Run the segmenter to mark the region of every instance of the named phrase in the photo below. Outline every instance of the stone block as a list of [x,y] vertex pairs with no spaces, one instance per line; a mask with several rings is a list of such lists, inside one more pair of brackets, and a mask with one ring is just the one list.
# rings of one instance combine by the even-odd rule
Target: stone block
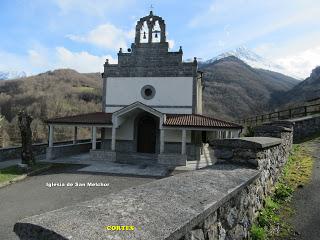
[[194,230],[193,230],[190,232],[185,236],[185,240],[205,240],[203,231],[201,230],[203,229],[196,229]]
[[233,148],[254,149],[260,149],[272,147],[281,144],[281,139],[277,138],[267,137],[242,137],[244,138],[224,139],[214,140],[210,142],[210,145],[214,147],[215,149],[221,147],[235,149]]
[[217,212],[214,212],[214,213],[208,216],[204,221],[204,226],[203,226],[205,230],[208,230],[212,228],[215,224],[217,220]]

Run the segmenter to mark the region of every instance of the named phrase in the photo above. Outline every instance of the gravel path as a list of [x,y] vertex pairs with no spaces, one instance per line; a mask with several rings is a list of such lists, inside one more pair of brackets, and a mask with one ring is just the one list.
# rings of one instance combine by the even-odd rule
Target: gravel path
[[296,236],[296,239],[313,240],[320,239],[320,138],[303,144],[310,148],[310,153],[314,158],[314,165],[311,182],[303,187],[302,189],[297,189],[294,195],[293,202],[294,206],[296,210],[296,213],[292,220],[292,223],[299,235]]
[[[31,177],[19,182],[0,189],[0,240],[4,239],[9,240],[14,239],[18,239],[12,230],[15,222],[20,219],[30,216],[61,208],[76,203],[93,199],[93,198],[120,191],[121,190],[156,180],[152,178],[133,177],[110,175],[96,174],[80,173],[75,171],[81,166],[74,166],[52,169],[40,175]],[[49,188],[46,184],[51,182],[68,184],[68,182],[75,184],[76,182],[85,184],[98,182],[109,183],[109,187],[53,187]]]

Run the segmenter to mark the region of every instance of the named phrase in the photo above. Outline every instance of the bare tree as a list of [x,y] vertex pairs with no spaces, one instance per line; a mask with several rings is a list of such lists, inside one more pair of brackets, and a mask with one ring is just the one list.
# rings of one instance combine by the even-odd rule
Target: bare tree
[[32,150],[32,134],[31,127],[32,117],[28,114],[25,112],[21,111],[18,115],[19,126],[21,134],[22,148],[21,156],[22,164],[26,164],[29,166],[35,165],[35,161],[34,156]]

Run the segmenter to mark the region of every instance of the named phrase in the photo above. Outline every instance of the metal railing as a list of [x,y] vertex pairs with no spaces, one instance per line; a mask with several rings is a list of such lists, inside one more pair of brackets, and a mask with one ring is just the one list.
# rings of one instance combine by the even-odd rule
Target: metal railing
[[240,120],[238,123],[244,125],[256,125],[277,120],[284,120],[296,118],[303,117],[320,113],[320,103],[315,104],[307,105],[277,111],[256,116]]

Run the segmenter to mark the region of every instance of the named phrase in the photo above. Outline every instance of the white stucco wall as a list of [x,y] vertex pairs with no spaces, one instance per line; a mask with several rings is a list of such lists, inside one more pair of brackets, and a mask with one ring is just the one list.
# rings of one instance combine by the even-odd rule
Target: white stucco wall
[[[165,138],[165,142],[181,142],[182,140],[182,131],[180,130],[171,130],[165,129],[164,134]],[[191,131],[187,131],[186,134],[186,139],[187,143],[190,143],[191,141]]]
[[[136,116],[135,115],[131,118],[126,120],[117,128],[116,133],[116,139],[119,140],[134,140],[134,120]],[[107,128],[105,134],[105,139],[111,139],[112,135],[112,128]]]
[[[192,113],[192,91],[193,77],[121,77],[117,78],[113,77],[111,78],[107,78],[106,97],[106,112],[113,112],[119,110],[123,106],[129,105],[137,101],[141,102],[156,109],[161,112],[166,113]],[[150,85],[154,87],[156,91],[154,98],[149,100],[144,99],[141,95],[141,89],[146,85]],[[114,106],[107,106],[112,105]]]
[[[191,114],[192,112],[192,108],[174,108],[152,107],[156,110],[162,113],[173,114]],[[106,112],[114,112],[119,110],[123,108],[124,107],[107,107],[106,110]]]

